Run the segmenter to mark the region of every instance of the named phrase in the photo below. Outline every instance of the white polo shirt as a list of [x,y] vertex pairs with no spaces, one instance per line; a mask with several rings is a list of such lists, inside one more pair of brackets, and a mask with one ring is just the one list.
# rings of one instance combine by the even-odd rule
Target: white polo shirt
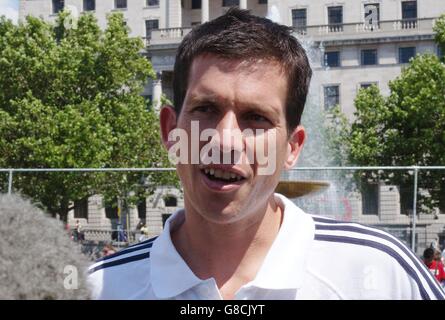
[[[354,223],[338,221],[306,214],[283,195],[275,194],[276,199],[283,209],[284,216],[280,230],[254,280],[244,285],[237,292],[234,298],[242,300],[265,299],[444,299],[445,295],[440,286],[421,261],[404,245],[394,237],[382,231]],[[178,210],[167,220],[164,230],[160,236],[127,248],[113,255],[98,261],[90,267],[89,281],[93,290],[93,298],[98,299],[222,299],[214,278],[204,279],[197,278],[175,249],[170,236],[170,231],[184,221],[184,210]]]

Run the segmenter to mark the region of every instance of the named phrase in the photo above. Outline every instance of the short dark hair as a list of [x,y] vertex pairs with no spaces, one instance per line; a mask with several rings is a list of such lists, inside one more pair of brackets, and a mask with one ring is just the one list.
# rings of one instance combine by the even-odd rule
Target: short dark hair
[[428,248],[424,250],[423,256],[425,260],[430,260],[434,258],[434,249],[430,248]]
[[269,59],[278,61],[284,69],[288,78],[288,90],[286,102],[286,115],[287,127],[289,132],[299,125],[306,100],[312,73],[309,62],[304,49],[298,41],[292,34],[292,28],[275,23],[268,19],[252,15],[246,10],[236,8],[229,9],[227,13],[211,21],[195,27],[190,33],[185,36],[177,51],[173,79],[174,103],[175,111],[179,114],[182,108],[187,90],[191,65],[197,56],[208,53],[232,60],[243,59]]

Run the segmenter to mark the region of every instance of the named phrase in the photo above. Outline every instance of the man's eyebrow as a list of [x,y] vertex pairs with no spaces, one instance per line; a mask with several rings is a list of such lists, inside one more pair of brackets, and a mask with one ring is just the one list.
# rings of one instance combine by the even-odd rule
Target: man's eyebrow
[[[201,95],[195,94],[191,94],[188,102],[192,105],[202,104],[205,103],[217,105],[224,105],[227,100],[214,94],[205,94]],[[240,104],[247,109],[246,112],[259,112],[275,114],[279,114],[281,110],[279,107],[273,105],[268,103],[252,102],[246,102]]]
[[279,108],[271,104],[265,103],[258,103],[250,102],[252,103],[247,103],[243,104],[249,113],[250,112],[261,112],[268,113],[279,114],[280,111]]
[[205,102],[208,103],[212,103],[217,104],[215,103],[221,102],[221,99],[217,99],[219,98],[215,95],[196,95],[192,94],[189,99],[189,102],[192,104],[197,104]]

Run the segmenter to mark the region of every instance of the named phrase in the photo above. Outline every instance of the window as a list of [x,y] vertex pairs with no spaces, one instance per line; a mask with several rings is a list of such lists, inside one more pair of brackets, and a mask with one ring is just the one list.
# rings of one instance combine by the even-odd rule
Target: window
[[409,60],[416,55],[416,48],[414,47],[406,47],[402,48],[399,48],[399,63],[401,64],[405,63],[409,63]]
[[266,4],[269,2],[266,0],[258,0],[258,4]]
[[63,10],[64,8],[64,0],[53,0],[52,3],[53,13],[56,14]]
[[143,198],[141,199],[140,199],[137,205],[138,218],[142,220],[145,220],[146,216],[146,200],[147,199]]
[[402,2],[402,18],[403,20],[410,19],[417,19],[417,1],[404,1],[406,2]]
[[150,110],[152,107],[152,95],[143,95],[144,100],[145,104],[147,110]]
[[118,205],[118,201],[116,197],[109,202],[106,202],[104,203],[105,211],[106,218],[111,219],[117,219],[119,218]]
[[343,21],[343,7],[341,6],[336,6],[334,7],[328,7],[328,19],[329,29],[331,32],[335,32],[342,31],[343,29],[343,25],[342,27]]
[[[438,206],[440,215],[441,214],[445,214],[445,197],[444,198],[443,196],[439,198]],[[445,185],[442,181],[440,190],[443,195],[445,190]]]
[[365,8],[364,12],[365,26],[368,29],[374,30],[373,29],[378,27],[379,26],[380,16],[380,9],[379,4],[365,4],[364,8]]
[[74,218],[83,218],[88,219],[88,197],[85,198],[80,200],[74,201]]
[[159,6],[159,0],[147,0],[147,6]]
[[413,212],[414,195],[412,186],[399,186],[400,202],[400,213],[403,215],[411,215]]
[[191,7],[192,5],[191,9],[201,9],[202,5],[202,1],[200,0],[192,0],[192,4]]
[[362,50],[361,53],[361,64],[364,65],[376,65],[377,63],[377,50],[375,49],[368,49],[366,50]]
[[146,37],[147,39],[151,39],[151,34],[152,30],[160,29],[159,28],[159,21],[157,20],[147,20],[145,21],[146,33]]
[[331,52],[325,52],[324,62],[325,66],[330,67],[339,67],[340,65],[340,52],[338,51],[333,51]]
[[239,5],[239,0],[223,0],[222,5],[224,7],[240,6]]
[[363,183],[362,186],[361,190],[362,196],[362,214],[365,215],[378,215],[379,211],[379,185],[377,184]]
[[118,9],[126,9],[127,7],[127,0],[115,0],[115,8]]
[[333,86],[328,86],[324,87],[324,104],[325,110],[328,110],[339,104],[339,88],[338,84]]
[[172,196],[168,196],[164,198],[164,202],[166,207],[176,207],[177,205],[177,201],[176,197]]
[[409,29],[416,28],[417,26],[417,2],[415,1],[404,1],[406,2],[402,2],[402,28],[405,29]]
[[377,87],[377,82],[369,82],[365,83],[361,83],[360,86],[361,89],[366,89],[372,86],[372,85],[376,85]]
[[83,10],[86,11],[95,11],[95,0],[84,0],[83,3]]
[[293,9],[292,12],[292,26],[298,31],[306,31],[307,21],[307,10],[305,9]]

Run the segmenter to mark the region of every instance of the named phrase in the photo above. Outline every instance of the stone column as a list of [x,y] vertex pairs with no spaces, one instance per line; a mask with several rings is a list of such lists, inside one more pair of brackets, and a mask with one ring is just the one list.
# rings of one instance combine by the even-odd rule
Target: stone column
[[209,21],[209,0],[202,0],[201,7],[201,23],[205,23],[205,22]]
[[247,0],[240,0],[240,9],[247,9]]
[[158,112],[160,111],[161,106],[162,86],[162,80],[161,82],[162,73],[160,71],[156,73],[156,79],[153,80],[152,87],[152,100],[153,100],[152,104],[154,109]]
[[170,2],[171,1],[167,0],[165,2],[165,17],[166,19],[165,24],[165,28],[170,28]]
[[181,28],[182,26],[182,11],[181,0],[166,0],[166,28]]

